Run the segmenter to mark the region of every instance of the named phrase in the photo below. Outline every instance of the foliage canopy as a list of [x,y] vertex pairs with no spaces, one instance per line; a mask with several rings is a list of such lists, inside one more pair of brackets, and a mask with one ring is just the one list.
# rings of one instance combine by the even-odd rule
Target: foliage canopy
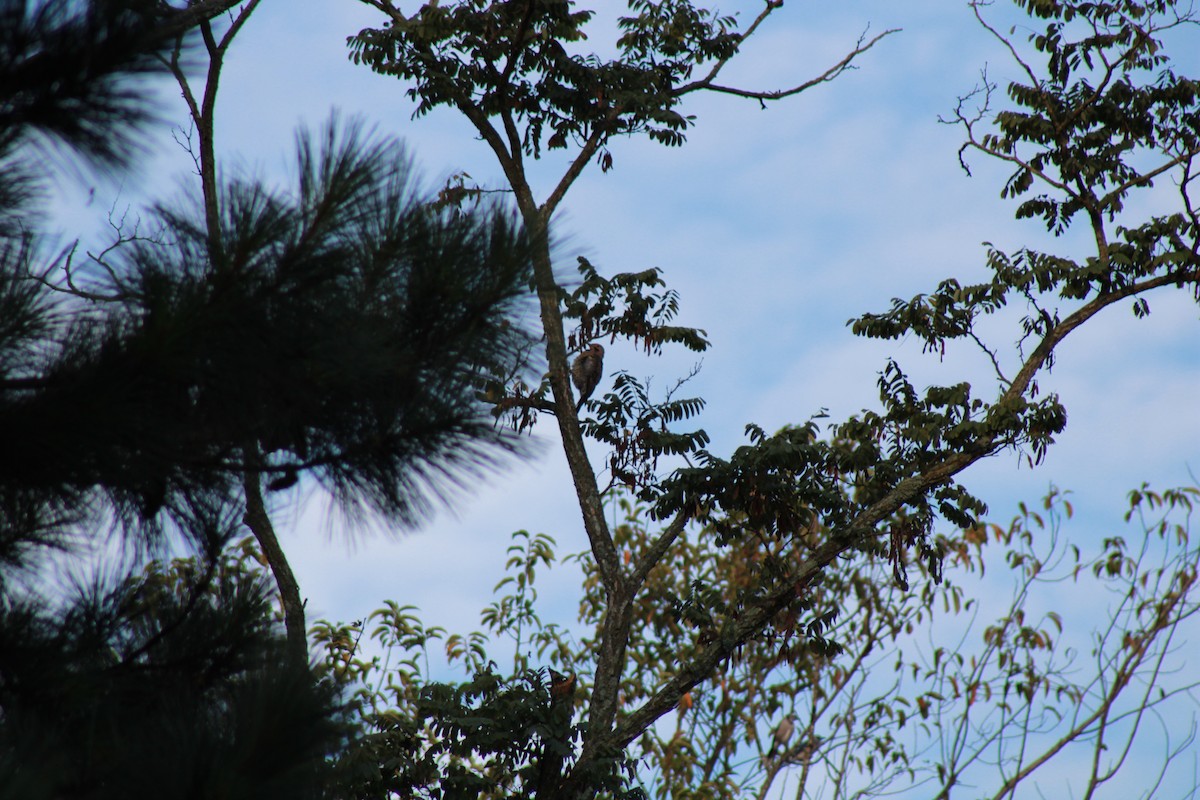
[[[418,191],[404,149],[341,120],[297,137],[294,177],[286,190],[217,170],[215,104],[225,54],[261,0],[204,0],[179,9],[125,0],[1,2],[0,71],[0,440],[0,640],[0,772],[16,790],[42,795],[134,791],[125,761],[96,750],[92,730],[111,730],[113,751],[165,745],[180,757],[158,788],[203,768],[200,790],[358,797],[642,797],[764,797],[781,776],[796,776],[802,795],[864,796],[912,786],[946,797],[967,783],[999,780],[994,797],[1010,796],[1059,753],[1081,746],[1090,757],[1089,792],[1118,773],[1145,716],[1196,687],[1164,683],[1175,634],[1196,614],[1197,553],[1186,528],[1194,490],[1133,493],[1141,543],[1114,536],[1086,555],[1056,538],[1073,506],[1058,492],[1005,527],[984,523],[985,506],[959,478],[975,462],[1008,451],[1039,464],[1068,422],[1064,404],[1037,386],[1068,335],[1116,304],[1147,317],[1149,292],[1170,287],[1200,301],[1200,219],[1194,205],[1194,159],[1200,151],[1200,82],[1177,73],[1164,48],[1169,32],[1195,24],[1192,10],[1159,2],[1016,2],[1035,30],[1025,39],[993,22],[990,3],[968,5],[1011,57],[1018,75],[1002,92],[985,76],[946,119],[963,130],[962,166],[982,155],[1010,168],[1000,194],[1051,234],[1044,249],[987,247],[988,279],[971,285],[956,278],[848,323],[855,335],[887,340],[914,337],[937,356],[961,344],[979,348],[995,371],[991,384],[955,375],[920,389],[896,360],[881,368],[878,406],[837,422],[820,413],[772,433],[750,422],[744,445],[722,454],[693,422],[706,402],[618,370],[608,391],[577,405],[570,378],[571,356],[604,339],[657,354],[670,346],[703,352],[708,334],[680,323],[680,299],[657,268],[608,275],[583,258],[575,280],[556,264],[549,223],[584,168],[614,169],[613,138],[638,135],[671,147],[686,142],[688,96],[707,90],[768,104],[838,78],[893,30],[863,39],[819,75],[778,90],[726,85],[724,69],[784,4],[770,0],[748,21],[682,0],[630,0],[607,48],[588,49],[597,16],[564,0],[428,2],[409,14],[391,0],[360,0],[382,19],[347,40],[353,61],[402,82],[419,118],[442,106],[462,113],[498,160],[516,215],[460,176],[435,199]],[[453,635],[423,625],[412,608],[394,601],[357,624],[317,623],[310,636],[324,658],[311,672],[303,598],[273,528],[271,497],[311,475],[347,510],[411,527],[445,494],[470,483],[547,417],[557,426],[586,534],[579,640],[542,618],[534,581],[559,558],[553,538],[518,531],[483,632]],[[109,170],[121,170],[150,113],[127,81],[156,70],[176,78],[195,131],[196,197],[155,206],[153,235],[115,225],[117,241],[79,266],[74,250],[47,258],[35,233],[30,142],[53,139]],[[98,534],[109,517],[141,546],[179,532],[193,556],[86,583],[58,606],[16,577],[47,550]],[[1073,675],[1065,616],[1029,599],[1048,580],[1086,584],[1115,598],[1087,675]],[[912,634],[980,611],[965,586],[997,546],[1017,588],[1010,606],[965,647],[913,645]],[[529,164],[560,149],[565,171],[540,197]],[[438,641],[465,681],[431,681],[427,655]],[[988,319],[1021,307],[1010,345],[988,340]],[[511,674],[490,659],[488,633],[514,641]],[[281,638],[270,612],[264,571],[272,575],[287,633]],[[1177,189],[1164,212],[1140,199],[1171,180]],[[385,665],[358,650],[368,634],[398,659]],[[522,315],[536,294],[541,330],[529,332]],[[1072,231],[1085,232],[1086,255],[1065,244]]]

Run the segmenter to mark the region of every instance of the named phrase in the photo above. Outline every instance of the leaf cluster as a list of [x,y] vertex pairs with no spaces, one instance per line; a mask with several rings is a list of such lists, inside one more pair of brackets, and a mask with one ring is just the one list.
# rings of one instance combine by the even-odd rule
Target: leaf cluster
[[[663,456],[688,457],[710,442],[704,429],[680,432],[670,426],[699,415],[705,405],[703,399],[674,397],[688,379],[680,380],[661,402],[652,400],[648,383],[620,370],[613,379],[612,391],[589,404],[596,414],[583,422],[584,434],[610,446],[607,464],[613,484],[638,492],[649,492],[658,480],[658,461]],[[703,330],[673,324],[679,312],[679,296],[674,290],[667,289],[660,270],[651,269],[636,273],[619,273],[607,279],[585,258],[578,257],[582,282],[571,291],[561,290],[563,318],[580,320],[568,337],[569,347],[583,349],[594,339],[625,340],[649,354],[660,354],[666,344],[677,344],[695,352],[704,352],[709,346]]]
[[[507,114],[515,123],[507,133],[527,156],[539,157],[543,148],[564,148],[569,140],[606,142],[610,137],[644,132],[651,139],[672,147],[682,144],[691,119],[677,112],[678,89],[700,63],[732,57],[740,42],[735,18],[695,7],[690,2],[630,2],[631,15],[619,18],[618,57],[611,59],[575,52],[573,46],[587,38],[584,28],[594,15],[563,0],[527,0],[507,4],[478,0],[449,4],[427,3],[411,16],[404,16],[386,0],[370,3],[389,13],[390,23],[386,27],[365,29],[348,40],[354,62],[366,64],[375,72],[411,81],[407,94],[417,102],[416,117],[440,105],[451,105],[486,118]],[[611,155],[604,155],[601,166],[611,167]]]
[[[679,294],[668,288],[658,269],[604,276],[585,258],[578,257],[581,282],[570,290],[559,288],[563,319],[579,321],[566,338],[570,350],[584,350],[593,340],[626,341],[650,354],[660,354],[665,345],[680,345],[695,352],[704,352],[709,346],[703,330],[674,324],[679,311]],[[673,395],[687,382],[683,379],[660,401],[652,400],[649,384],[623,371],[616,372],[611,391],[587,404],[596,414],[583,421],[583,433],[611,447],[607,465],[614,484],[640,489],[656,483],[660,456],[687,456],[708,444],[709,436],[702,430],[680,432],[669,427],[698,415],[705,405],[701,398],[677,398]],[[497,402],[497,415],[512,408],[512,425],[517,432],[533,427],[533,409],[550,410],[548,375],[535,390],[526,391],[523,383],[506,388],[490,385],[491,397],[507,391],[508,397]]]
[[[77,296],[39,308],[71,315],[57,340],[36,343],[45,360],[27,372],[7,373],[0,425],[11,444],[4,484],[30,491],[63,485],[79,491],[98,484],[132,517],[150,517],[191,491],[228,491],[248,468],[264,472],[282,488],[306,470],[318,476],[347,510],[364,507],[410,525],[423,517],[434,498],[514,442],[492,429],[472,395],[483,376],[522,368],[529,336],[519,324],[528,269],[527,242],[520,228],[498,207],[472,215],[432,212],[414,191],[410,163],[396,142],[368,140],[357,125],[329,124],[319,137],[302,133],[297,144],[298,175],[293,193],[271,193],[256,182],[229,180],[222,188],[220,235],[214,242],[195,207],[159,206],[162,236],[133,241],[93,263],[86,278],[68,271],[67,281],[103,303],[88,310]],[[29,348],[27,334],[0,344],[6,353]],[[25,329],[47,331],[34,304]],[[268,456],[257,464],[245,454],[252,443]],[[28,299],[33,279],[16,275]],[[89,407],[91,418],[75,418],[70,409]]]
[[[887,725],[879,720],[849,722],[853,715],[878,716],[890,699],[886,694],[872,705],[846,705],[856,682],[856,665],[900,635],[908,625],[931,614],[935,601],[954,596],[959,591],[948,582],[936,585],[925,572],[918,592],[903,591],[888,580],[885,561],[870,556],[864,561],[835,561],[818,580],[795,592],[795,602],[717,666],[712,675],[685,694],[672,716],[643,734],[635,746],[647,763],[644,775],[655,797],[741,797],[797,759],[805,743],[834,730],[862,726],[879,739],[862,738],[863,744],[902,760],[904,748],[885,736]],[[765,586],[784,583],[829,532],[815,526],[790,542],[766,538],[747,528],[744,535],[732,540],[715,526],[704,526],[675,547],[673,561],[652,568],[633,611],[636,622],[621,691],[631,705],[646,701],[671,674],[675,664],[696,657],[708,643],[725,635],[748,606],[756,602]],[[640,553],[654,540],[648,509],[617,499],[626,519],[613,533],[621,548]],[[788,712],[799,717],[803,732],[794,737],[795,754],[785,750],[777,761],[765,759],[770,721]],[[602,587],[593,568],[588,570],[580,617],[593,623],[604,609]]]
[[136,79],[166,72],[162,58],[175,43],[154,34],[163,20],[161,6],[149,0],[109,0],[79,4],[68,0],[3,0],[0,4],[0,51],[5,55],[0,65],[0,159],[7,163],[18,147],[59,142],[100,168],[129,167],[140,150],[139,134],[154,117],[150,98]]
[[5,585],[0,612],[0,797],[33,799],[72,796],[127,798],[226,793],[235,786],[238,797],[321,797],[329,771],[322,765],[348,732],[334,686],[314,682],[305,665],[288,658],[272,610],[273,594],[260,570],[236,550],[225,549],[201,557],[149,563],[140,574],[87,581],[50,604],[46,597]]
[[604,277],[586,258],[579,256],[577,262],[582,281],[570,291],[561,290],[563,319],[579,319],[578,327],[568,336],[568,348],[582,350],[592,339],[626,340],[649,354],[661,354],[664,344],[677,344],[697,353],[707,351],[709,344],[704,330],[672,324],[679,312],[679,297],[677,292],[667,288],[660,269],[654,268],[634,273],[618,273],[609,278]]
[[[423,626],[415,608],[389,603],[371,614],[371,637],[385,652],[367,659],[358,654],[364,623],[338,625],[320,621],[314,629],[315,639],[325,647],[321,669],[353,693],[352,707],[359,726],[334,766],[350,797],[521,798],[555,796],[574,761],[585,726],[574,718],[587,692],[576,685],[575,670],[586,667],[593,657],[586,648],[565,640],[558,626],[542,621],[534,585],[538,573],[556,561],[553,538],[519,531],[514,534],[505,576],[495,587],[496,600],[481,612],[484,631],[449,635],[441,628]],[[621,797],[637,797],[631,761],[618,754],[592,765],[585,776],[576,773],[572,779],[585,781],[589,790]],[[504,676],[488,657],[489,634],[512,639],[515,649],[513,674]],[[439,641],[450,669],[465,673],[462,681],[432,680],[429,651]],[[528,666],[535,658],[572,671],[567,675]]]
[[[1162,46],[1161,32],[1184,23],[1188,18],[1168,2],[1063,3],[1038,5],[1034,13],[1050,21],[1043,31],[1028,37],[1035,51],[1048,62],[1045,78],[1035,84],[1011,83],[1007,93],[1017,108],[996,113],[997,132],[984,137],[981,145],[1020,159],[1002,194],[1014,197],[1028,192],[1037,176],[1050,176],[1066,197],[1057,200],[1045,194],[1025,201],[1017,209],[1018,218],[1040,216],[1051,230],[1061,233],[1080,210],[1113,218],[1120,212],[1130,188],[1150,185],[1157,170],[1147,171],[1136,163],[1138,152],[1147,148],[1175,154],[1194,153],[1200,140],[1200,108],[1196,80],[1174,75]],[[1139,78],[1146,73],[1156,73],[1148,80]],[[1017,155],[1028,146],[1028,155]],[[1078,25],[1071,24],[1086,13]]]

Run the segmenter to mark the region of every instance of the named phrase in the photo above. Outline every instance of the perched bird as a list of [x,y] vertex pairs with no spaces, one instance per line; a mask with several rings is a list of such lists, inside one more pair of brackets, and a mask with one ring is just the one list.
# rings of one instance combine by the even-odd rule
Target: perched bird
[[568,698],[573,695],[576,683],[576,675],[573,673],[566,675],[549,668],[550,682],[549,691],[552,705],[556,704],[565,698]]
[[603,373],[603,364],[604,348],[597,343],[593,343],[576,357],[571,367],[571,376],[574,384],[579,393],[579,399],[577,405],[577,411],[581,408],[584,402],[590,397],[597,386]]
[[786,715],[776,728],[773,734],[772,743],[771,747],[766,756],[767,760],[773,758],[778,750],[785,749],[794,731],[795,725],[794,715]]
[[570,731],[574,710],[573,701],[577,675],[570,673],[565,675],[549,668],[550,717],[548,729],[542,735],[542,748],[536,781],[535,798],[559,797],[563,776],[565,756],[574,752]]

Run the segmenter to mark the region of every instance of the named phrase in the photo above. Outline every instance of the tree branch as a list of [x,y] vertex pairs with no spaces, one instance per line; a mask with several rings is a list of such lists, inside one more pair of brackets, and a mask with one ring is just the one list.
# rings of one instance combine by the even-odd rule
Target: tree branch
[[[247,471],[242,479],[245,496],[245,512],[243,520],[258,542],[273,574],[280,596],[283,608],[289,655],[299,664],[307,664],[308,651],[304,604],[300,594],[299,586],[277,537],[264,503],[261,487],[261,472]],[[262,461],[256,445],[247,448],[247,461]]]
[[[570,187],[600,147],[607,134],[604,126],[597,126],[588,137],[580,151],[572,161],[565,173],[542,205],[543,213],[547,222]],[[618,113],[614,110],[609,113],[608,121],[611,123]]]
[[[679,96],[698,90],[706,90],[764,101],[776,100],[795,95],[822,83],[830,82],[846,71],[854,68],[852,64],[853,60],[870,49],[882,39],[902,29],[896,28],[886,30],[867,41],[865,32],[859,39],[854,49],[838,62],[827,69],[818,76],[793,87],[779,90],[748,90],[714,84],[720,67],[724,65],[725,61],[720,62],[705,78],[678,87],[672,91],[672,95]],[[747,32],[747,37],[761,20],[767,12],[763,12]]]
[[[956,452],[922,473],[902,480],[880,500],[860,512],[843,531],[834,532],[795,572],[794,581],[767,594],[740,617],[731,621],[716,639],[685,664],[651,697],[622,721],[607,738],[610,746],[625,747],[659,718],[676,706],[682,696],[709,676],[716,664],[731,656],[736,649],[759,634],[772,618],[794,600],[797,587],[806,586],[829,564],[844,553],[878,534],[877,524],[930,488],[943,484],[971,465],[989,455],[996,444],[995,436],[983,436],[971,452]],[[1042,368],[1057,346],[1068,334],[1105,308],[1126,298],[1164,286],[1185,283],[1200,283],[1200,268],[1155,277],[1098,297],[1064,319],[1047,333],[995,405],[1000,408],[1024,394],[1036,373]]]
[[164,21],[155,31],[155,36],[162,39],[168,39],[177,37],[196,27],[202,22],[210,20],[230,10],[240,4],[244,0],[196,0],[185,8],[175,9],[165,16]]
[[691,516],[681,510],[671,522],[636,559],[634,570],[629,580],[630,591],[636,593],[644,582],[648,574],[660,561],[670,547],[683,531]]

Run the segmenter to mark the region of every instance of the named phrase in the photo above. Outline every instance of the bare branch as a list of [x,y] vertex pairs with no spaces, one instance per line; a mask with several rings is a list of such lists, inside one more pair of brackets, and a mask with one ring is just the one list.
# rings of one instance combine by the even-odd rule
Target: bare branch
[[407,17],[395,7],[391,0],[358,0],[361,2],[383,13],[393,20],[393,22],[404,23],[408,21]]
[[983,18],[981,8],[991,5],[990,0],[972,0],[969,4],[980,25],[1002,44],[1009,52],[1014,61],[1022,68],[1029,80],[1031,86],[1037,86],[1040,82],[1035,71],[1023,60],[1009,38],[999,32]]
[[634,571],[629,581],[630,592],[635,592],[641,587],[650,571],[658,564],[674,542],[686,527],[690,516],[681,511],[671,522],[639,556],[636,561]]
[[[199,152],[194,143],[193,139],[196,131],[195,120],[195,116],[193,116],[187,131],[177,126],[172,129],[172,138],[189,156],[193,162],[196,176],[202,176],[202,171]],[[185,94],[191,93],[185,88]]]
[[738,48],[735,52],[724,58],[717,61],[703,79],[681,87],[676,91],[677,95],[689,90],[688,86],[699,86],[706,83],[712,83],[723,68],[740,50],[741,45],[752,35],[769,15],[782,6],[782,0],[768,0],[763,8],[741,36],[738,44]]
[[976,333],[974,330],[969,330],[968,335],[985,354],[989,357],[998,380],[1003,384],[1010,383],[1003,373],[994,350],[988,347]]
[[[607,136],[603,126],[597,126],[590,134],[578,153],[569,166],[567,170],[541,207],[541,215],[547,223],[570,187],[593,157]],[[610,120],[615,119],[618,112],[614,109],[609,116]]]
[[495,407],[503,412],[513,408],[526,408],[556,414],[558,409],[553,402],[534,397],[529,397],[509,396],[501,399],[495,403]]
[[186,8],[174,9],[166,16],[163,24],[155,31],[155,35],[164,39],[177,37],[198,26],[203,22],[215,18],[239,5],[244,0],[194,0]]
[[[856,45],[845,57],[816,77],[790,88],[777,90],[749,90],[719,85],[714,83],[718,70],[716,67],[706,78],[686,84],[675,89],[671,94],[678,96],[700,90],[706,90],[759,100],[761,102],[777,100],[798,94],[819,84],[830,82],[848,70],[856,68],[853,64],[854,59],[869,50],[882,39],[902,29],[896,28],[886,30],[866,42],[866,31],[860,37]],[[724,62],[720,62],[718,66],[723,66]]]

